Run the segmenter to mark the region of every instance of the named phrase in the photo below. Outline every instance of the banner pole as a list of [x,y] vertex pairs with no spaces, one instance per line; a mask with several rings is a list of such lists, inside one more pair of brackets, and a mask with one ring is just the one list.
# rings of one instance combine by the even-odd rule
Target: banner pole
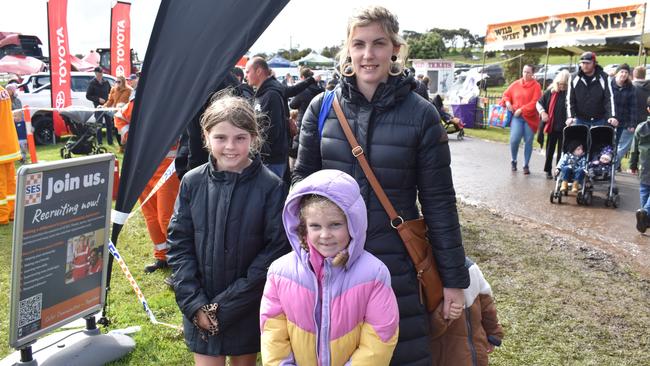
[[644,5],[643,20],[642,28],[640,36],[639,45],[639,50],[637,66],[641,64],[641,59],[642,53],[644,49],[643,37],[645,30],[646,15],[647,5],[647,1]]
[[542,86],[542,90],[543,92],[546,88],[546,80],[548,68],[549,59],[550,47],[547,43],[546,55],[545,64],[544,68],[545,66],[544,76]]

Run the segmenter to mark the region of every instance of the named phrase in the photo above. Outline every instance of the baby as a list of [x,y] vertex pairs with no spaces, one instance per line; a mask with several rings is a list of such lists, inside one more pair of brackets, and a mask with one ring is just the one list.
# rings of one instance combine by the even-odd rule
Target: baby
[[601,150],[592,160],[589,164],[589,167],[594,176],[604,176],[608,174],[611,168],[611,164],[613,159],[613,150],[612,146],[606,145]]

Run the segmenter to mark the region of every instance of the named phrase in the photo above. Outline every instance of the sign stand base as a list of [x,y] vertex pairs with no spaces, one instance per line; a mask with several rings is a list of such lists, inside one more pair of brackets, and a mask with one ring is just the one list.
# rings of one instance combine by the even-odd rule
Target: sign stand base
[[86,318],[86,330],[70,330],[54,333],[43,338],[25,348],[17,351],[0,361],[0,366],[85,366],[102,365],[121,358],[132,351],[135,347],[135,341],[129,336],[122,334],[102,334],[95,324],[94,315]]

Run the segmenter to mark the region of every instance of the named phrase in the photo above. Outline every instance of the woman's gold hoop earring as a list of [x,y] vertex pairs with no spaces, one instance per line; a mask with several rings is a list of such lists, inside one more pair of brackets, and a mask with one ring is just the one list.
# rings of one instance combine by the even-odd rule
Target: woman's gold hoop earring
[[342,66],[341,69],[341,74],[346,77],[351,77],[355,75],[355,72],[351,62],[351,57],[347,56],[346,61]]
[[394,76],[398,76],[402,74],[404,70],[403,66],[401,63],[397,62],[393,62],[390,64],[389,71],[389,75]]

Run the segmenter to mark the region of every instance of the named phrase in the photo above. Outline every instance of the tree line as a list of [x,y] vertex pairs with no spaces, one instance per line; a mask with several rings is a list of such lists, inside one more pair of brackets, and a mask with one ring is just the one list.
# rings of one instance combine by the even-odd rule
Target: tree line
[[[461,55],[471,59],[473,48],[482,47],[484,43],[484,36],[473,34],[466,28],[450,29],[433,28],[428,31],[423,33],[407,30],[403,31],[402,35],[409,47],[409,59],[433,59]],[[275,53],[290,61],[295,61],[307,55],[312,52],[311,48],[300,49],[294,48],[289,49],[280,49]],[[336,59],[342,45],[334,45],[322,48],[319,53],[326,57]],[[269,55],[262,53],[257,55],[267,58]]]

